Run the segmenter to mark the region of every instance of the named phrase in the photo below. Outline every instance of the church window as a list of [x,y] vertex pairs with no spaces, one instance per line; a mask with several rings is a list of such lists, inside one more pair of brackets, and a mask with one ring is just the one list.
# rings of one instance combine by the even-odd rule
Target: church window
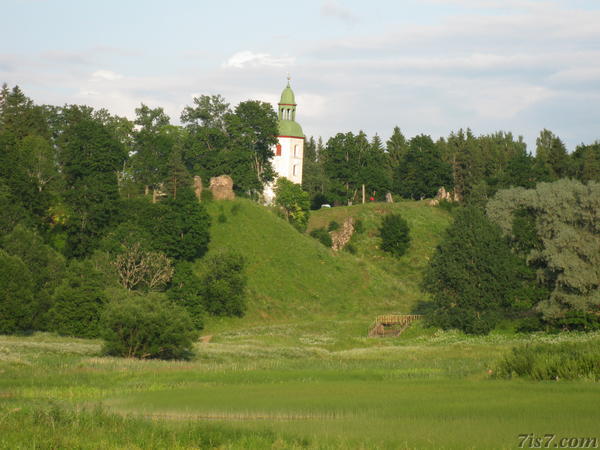
[[282,147],[281,144],[278,143],[276,146],[276,156],[281,156],[282,151]]
[[294,157],[296,157],[297,159],[298,155],[298,145],[294,145]]
[[297,171],[298,165],[293,165],[293,176],[297,176]]

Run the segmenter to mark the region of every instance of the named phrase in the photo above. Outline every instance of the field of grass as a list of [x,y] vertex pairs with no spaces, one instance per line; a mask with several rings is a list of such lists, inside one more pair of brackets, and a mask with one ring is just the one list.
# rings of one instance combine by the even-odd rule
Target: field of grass
[[598,438],[600,384],[589,381],[564,381],[496,380],[489,372],[512,346],[528,342],[589,342],[600,344],[600,334],[520,335],[497,332],[485,337],[467,337],[459,333],[424,329],[417,323],[398,339],[369,339],[358,333],[359,323],[344,323],[324,329],[308,322],[294,325],[262,325],[215,334],[212,343],[196,344],[197,358],[186,362],[144,361],[100,357],[100,341],[61,338],[44,333],[28,337],[0,337],[0,448],[437,448],[517,448],[519,434],[529,433]]

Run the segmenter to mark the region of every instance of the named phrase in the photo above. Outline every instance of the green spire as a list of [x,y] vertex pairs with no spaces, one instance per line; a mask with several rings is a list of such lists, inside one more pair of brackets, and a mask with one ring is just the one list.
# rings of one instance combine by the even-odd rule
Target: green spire
[[282,92],[280,101],[278,107],[278,114],[279,132],[280,136],[305,137],[299,124],[295,122],[296,107],[295,96],[290,86],[290,78],[288,74],[288,81],[286,86]]

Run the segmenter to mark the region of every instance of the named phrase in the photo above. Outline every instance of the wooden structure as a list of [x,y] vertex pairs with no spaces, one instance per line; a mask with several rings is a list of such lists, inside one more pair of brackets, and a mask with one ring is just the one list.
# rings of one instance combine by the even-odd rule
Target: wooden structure
[[368,333],[368,337],[374,337],[397,336],[401,334],[410,324],[416,320],[420,320],[422,317],[421,315],[407,314],[387,314],[377,316],[369,328]]

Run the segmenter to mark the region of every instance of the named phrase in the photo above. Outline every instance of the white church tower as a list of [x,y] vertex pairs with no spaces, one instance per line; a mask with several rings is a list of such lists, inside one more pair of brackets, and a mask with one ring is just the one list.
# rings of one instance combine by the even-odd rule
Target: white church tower
[[[272,164],[277,177],[284,177],[295,183],[302,184],[303,157],[304,143],[305,138],[301,126],[295,121],[296,115],[296,107],[295,96],[290,86],[290,79],[288,75],[288,82],[281,95],[280,101],[278,105],[278,142],[274,150],[274,156],[272,160]],[[275,182],[265,188],[264,196],[267,203],[271,203],[274,198],[273,190]]]

